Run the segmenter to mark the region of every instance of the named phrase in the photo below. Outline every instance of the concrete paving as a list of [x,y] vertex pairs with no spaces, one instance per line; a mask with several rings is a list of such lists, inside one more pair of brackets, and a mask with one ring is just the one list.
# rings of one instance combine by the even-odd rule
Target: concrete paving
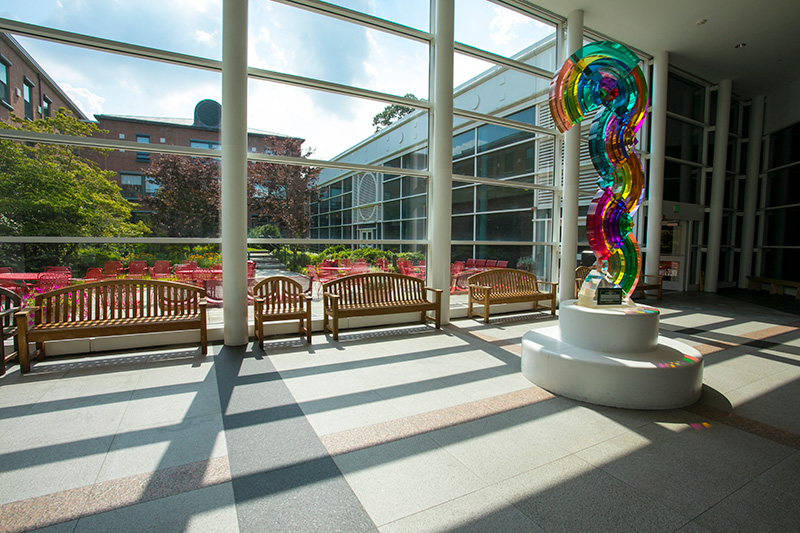
[[297,336],[268,337],[265,348],[212,346],[210,355],[202,357],[194,346],[49,359],[24,376],[10,366],[0,385],[0,531],[246,531],[529,531],[712,531],[796,531],[800,522],[800,316],[718,294],[666,294],[663,301],[645,301],[661,310],[661,334],[691,344],[705,355],[704,393],[699,403],[681,410],[645,411],[604,408],[559,397],[529,383],[519,372],[520,338],[528,330],[554,324],[549,312],[497,315],[489,321],[458,319],[441,330],[419,324],[343,331],[338,342],[318,333],[310,346]]

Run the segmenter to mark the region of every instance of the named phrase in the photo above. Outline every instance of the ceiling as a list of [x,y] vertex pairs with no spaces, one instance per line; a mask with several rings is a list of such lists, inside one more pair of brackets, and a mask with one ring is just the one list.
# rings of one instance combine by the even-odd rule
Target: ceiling
[[[584,27],[598,32],[650,55],[666,50],[670,55],[670,64],[715,84],[726,78],[733,80],[733,92],[746,99],[760,94],[767,95],[793,81],[800,79],[800,72],[793,63],[800,60],[800,0],[529,0],[534,4],[565,18],[572,10],[584,10]],[[744,47],[735,48],[738,43],[746,43]],[[705,18],[705,24],[697,24]]]

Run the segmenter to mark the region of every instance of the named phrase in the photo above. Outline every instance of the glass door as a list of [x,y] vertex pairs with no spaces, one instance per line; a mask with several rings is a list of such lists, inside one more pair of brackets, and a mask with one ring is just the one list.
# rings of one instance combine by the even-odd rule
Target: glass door
[[681,220],[679,221],[662,221],[661,248],[659,267],[659,273],[663,278],[663,290],[686,291],[686,281],[687,221]]

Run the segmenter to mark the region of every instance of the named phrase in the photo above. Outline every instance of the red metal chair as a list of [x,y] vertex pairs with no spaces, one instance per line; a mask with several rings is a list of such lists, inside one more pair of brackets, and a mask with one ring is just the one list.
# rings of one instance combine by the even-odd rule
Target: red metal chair
[[483,269],[485,268],[486,260],[484,259],[477,259],[475,262],[474,268],[479,269]]
[[121,261],[107,261],[103,267],[102,274],[102,278],[106,279],[111,278],[116,278],[120,276],[124,270]]
[[134,260],[129,263],[126,277],[139,279],[143,278],[147,271],[147,266],[146,261],[140,260]]
[[487,269],[496,268],[497,262],[497,260],[486,260],[485,267]]
[[364,273],[369,271],[369,267],[365,259],[357,259],[353,264],[349,273],[354,274]]
[[497,268],[507,268],[508,266],[508,261],[498,261],[496,267]]
[[[23,281],[19,280],[14,281],[10,280],[0,280],[0,287],[4,288],[11,291],[20,297],[24,297],[29,292],[30,288],[28,284]],[[0,273],[4,273],[9,274],[13,273],[13,268],[5,266],[7,267],[0,267]]]
[[70,283],[70,277],[63,271],[55,271],[53,272],[45,272],[41,273],[35,284],[34,290],[38,292],[47,292],[59,288],[67,287]]
[[161,279],[170,277],[172,274],[170,268],[170,262],[166,260],[158,260],[154,262],[154,266],[150,268],[150,277],[154,279]]
[[467,269],[471,269],[475,268],[475,259],[471,258],[466,260],[466,267]]
[[392,272],[393,270],[392,266],[389,264],[387,259],[385,258],[379,258],[377,259],[376,260],[376,265],[381,271],[386,272]]
[[92,267],[87,269],[86,275],[84,278],[85,281],[98,281],[102,279],[102,269],[96,267]]

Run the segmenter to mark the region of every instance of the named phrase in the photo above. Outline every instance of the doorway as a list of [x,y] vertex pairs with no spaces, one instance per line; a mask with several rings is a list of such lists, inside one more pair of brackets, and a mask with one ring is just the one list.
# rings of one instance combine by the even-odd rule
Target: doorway
[[686,262],[688,238],[688,222],[684,220],[664,220],[661,226],[661,247],[659,263],[659,273],[662,277],[663,290],[686,291],[687,266]]

